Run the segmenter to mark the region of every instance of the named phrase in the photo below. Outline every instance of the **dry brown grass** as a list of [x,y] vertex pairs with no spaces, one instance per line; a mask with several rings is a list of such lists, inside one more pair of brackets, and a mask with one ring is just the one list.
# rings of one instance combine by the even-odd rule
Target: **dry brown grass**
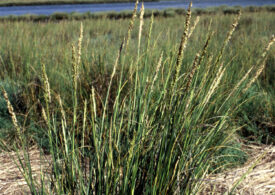
[[[0,194],[3,195],[13,195],[30,194],[30,191],[26,182],[24,178],[16,164],[19,164],[16,152],[2,152],[0,155]],[[33,177],[38,184],[40,183],[41,179],[41,171],[45,172],[51,170],[50,165],[51,167],[50,158],[47,156],[42,156],[41,158],[40,152],[37,147],[34,147],[30,149],[29,154]],[[23,153],[22,151],[19,155],[23,158]]]
[[250,155],[250,159],[244,166],[234,169],[229,170],[225,172],[214,175],[210,175],[206,178],[204,188],[200,194],[227,194],[231,191],[235,184],[239,182],[242,177],[243,179],[236,188],[233,194],[261,195],[274,194],[275,192],[275,146],[259,146],[252,145],[246,146],[246,150]]

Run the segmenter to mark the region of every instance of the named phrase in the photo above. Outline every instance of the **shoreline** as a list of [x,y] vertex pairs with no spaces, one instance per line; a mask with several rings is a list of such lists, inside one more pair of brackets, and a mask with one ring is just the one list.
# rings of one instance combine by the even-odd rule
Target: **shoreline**
[[[135,3],[135,1],[131,0],[114,0],[106,1],[96,0],[92,1],[87,0],[81,1],[64,1],[56,0],[58,1],[54,1],[36,2],[16,2],[4,3],[0,3],[0,7],[9,7],[26,6],[35,6],[52,5],[65,5],[88,4],[99,4],[116,3]],[[159,2],[159,0],[142,0],[145,2]]]
[[[9,21],[15,22],[17,21],[40,22],[54,22],[66,20],[70,20],[103,19],[111,19],[115,20],[122,19],[128,19],[132,17],[132,10],[125,10],[127,11],[115,12],[95,12],[97,13],[87,12],[82,13],[76,12],[67,13],[65,12],[57,12],[50,15],[34,15],[36,14],[18,15],[0,16],[0,22]],[[225,15],[238,14],[239,10],[243,13],[267,12],[275,13],[275,5],[273,6],[251,6],[247,7],[233,6],[226,6],[228,7],[223,6],[204,8],[193,8],[193,15],[212,15],[221,14]],[[153,12],[154,17],[163,17],[165,18],[170,17],[174,17],[186,14],[186,10],[182,8],[169,8],[162,10],[145,10],[144,18],[150,18]]]

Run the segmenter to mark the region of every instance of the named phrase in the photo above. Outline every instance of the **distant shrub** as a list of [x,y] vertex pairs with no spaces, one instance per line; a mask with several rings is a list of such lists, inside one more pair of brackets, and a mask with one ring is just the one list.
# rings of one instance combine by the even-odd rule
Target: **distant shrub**
[[166,10],[163,12],[163,16],[166,17],[174,17],[176,14],[175,10]]
[[50,16],[50,20],[60,20],[69,19],[69,14],[65,13],[55,13]]
[[175,9],[176,14],[181,15],[186,15],[187,12],[186,9]]
[[275,6],[266,6],[265,9],[270,12],[275,12]]
[[223,12],[225,14],[238,14],[239,10],[240,9],[230,8],[226,8],[228,9],[224,9]]
[[259,7],[254,6],[250,6],[246,8],[249,12],[257,12],[261,10],[261,8]]

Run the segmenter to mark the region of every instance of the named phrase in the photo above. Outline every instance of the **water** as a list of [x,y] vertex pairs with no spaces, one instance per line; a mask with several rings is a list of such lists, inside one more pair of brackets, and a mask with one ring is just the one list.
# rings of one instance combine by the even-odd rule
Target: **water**
[[[29,6],[24,6],[4,7],[0,7],[0,16],[17,15],[33,14],[38,15],[50,15],[56,12],[67,12],[65,13],[78,12],[82,13],[85,12],[89,12],[93,13],[98,12],[115,11],[132,10],[134,7],[134,3],[108,3],[104,4],[86,4],[64,5],[51,5]],[[231,1],[223,0],[193,0],[193,7],[202,8],[217,6],[225,5],[232,6],[256,6],[271,5],[275,5],[275,0],[229,0]],[[184,0],[180,0],[176,1],[172,1],[150,2],[144,2],[145,9],[155,9],[178,8],[187,8],[190,1]]]

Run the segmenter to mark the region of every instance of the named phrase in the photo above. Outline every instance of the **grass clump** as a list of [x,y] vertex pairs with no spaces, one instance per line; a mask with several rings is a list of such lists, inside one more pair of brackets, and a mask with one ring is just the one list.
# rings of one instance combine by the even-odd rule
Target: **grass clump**
[[[51,174],[43,174],[41,181],[37,182],[33,179],[30,164],[21,162],[20,167],[33,194],[135,194],[199,193],[206,173],[220,170],[228,164],[233,164],[245,158],[237,141],[231,139],[241,127],[237,119],[249,93],[253,92],[256,80],[268,54],[273,41],[261,41],[268,45],[263,52],[242,47],[235,33],[242,35],[247,28],[243,27],[239,11],[237,16],[225,15],[222,22],[224,28],[220,28],[219,17],[214,16],[211,22],[209,17],[192,19],[191,3],[185,18],[185,26],[180,20],[155,18],[153,13],[150,20],[144,20],[143,9],[139,15],[140,25],[136,28],[134,24],[139,13],[136,7],[130,20],[111,21],[107,19],[98,23],[94,22],[93,29],[89,28],[90,20],[80,23],[76,21],[59,23],[37,24],[30,24],[40,26],[38,34],[23,28],[20,34],[25,40],[21,40],[16,30],[28,23],[17,22],[12,31],[9,44],[2,46],[7,50],[1,63],[7,73],[0,78],[9,77],[28,84],[35,75],[39,78],[38,87],[40,92],[33,100],[33,105],[39,105],[39,109],[33,110],[31,115],[25,115],[26,119],[36,122],[45,138],[44,142],[48,143],[43,152],[51,156]],[[26,137],[22,132],[18,131],[22,148],[25,152],[24,161],[29,162],[27,150],[32,143],[27,142]],[[2,90],[5,101],[9,106],[9,98],[6,98],[6,86]],[[16,126],[21,130],[28,128],[19,121]],[[6,109],[13,118],[17,116],[13,109]],[[113,27],[118,24],[129,27],[124,30]],[[1,26],[8,27],[15,25],[4,21]],[[243,58],[252,51],[257,53],[250,58]],[[177,26],[176,31],[168,30],[172,26]],[[21,43],[25,43],[23,48],[17,46]],[[13,65],[13,69],[9,69],[8,63]],[[74,31],[80,27],[80,34]],[[255,67],[247,62],[255,62]],[[242,44],[247,43],[244,37]],[[179,38],[175,42],[172,37]],[[31,94],[29,89],[25,94]],[[46,35],[50,34],[51,40]]]

